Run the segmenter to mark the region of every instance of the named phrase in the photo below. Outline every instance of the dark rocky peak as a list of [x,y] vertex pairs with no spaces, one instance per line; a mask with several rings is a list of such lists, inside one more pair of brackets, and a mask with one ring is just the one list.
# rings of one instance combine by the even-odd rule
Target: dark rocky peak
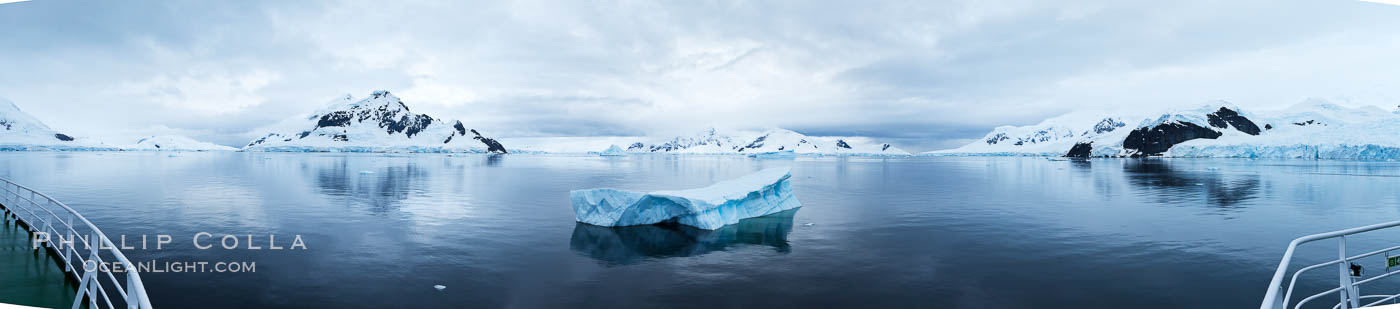
[[54,135],[56,139],[57,139],[61,141],[72,141],[76,140],[72,137],[61,133],[55,133]]
[[411,137],[427,127],[435,120],[430,116],[411,113],[408,107],[398,98],[386,91],[381,90],[373,92],[370,98],[334,109],[322,115],[318,120],[315,129],[326,127],[347,127],[357,123],[373,123],[390,134],[403,133],[407,136]]
[[465,127],[462,123],[461,121],[456,121],[453,127],[459,135],[465,136],[466,135],[466,131]]
[[836,142],[836,146],[839,148],[851,149],[852,147],[843,140],[839,139]]
[[1249,119],[1241,115],[1237,112],[1226,107],[1221,107],[1216,111],[1206,115],[1209,123],[1213,127],[1224,129],[1232,127],[1241,132],[1252,135],[1258,135],[1261,129],[1253,122]]
[[492,153],[507,153],[507,150],[497,141],[493,139],[482,136],[481,134],[474,129],[470,130],[475,136],[472,138],[481,142],[487,146],[487,152]]

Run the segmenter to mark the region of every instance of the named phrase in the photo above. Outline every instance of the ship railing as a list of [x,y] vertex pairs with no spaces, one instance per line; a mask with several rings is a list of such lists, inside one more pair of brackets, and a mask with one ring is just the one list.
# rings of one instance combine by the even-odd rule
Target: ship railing
[[86,308],[111,308],[146,309],[153,308],[136,267],[98,227],[72,208],[44,194],[4,178],[0,178],[0,187],[4,188],[0,195],[0,205],[6,214],[27,228],[33,238],[34,250],[46,249],[63,265],[65,273],[79,282],[72,308],[77,309],[86,304]]
[[[1400,246],[1394,246],[1355,255],[1347,255],[1347,237],[1358,234],[1400,226],[1400,221],[1388,222],[1317,234],[1300,237],[1290,242],[1273,276],[1260,308],[1267,309],[1301,308],[1308,303],[1335,293],[1339,300],[1332,308],[1344,309],[1370,307],[1400,300],[1400,294],[1361,295],[1360,286],[1400,273],[1400,267],[1393,272],[1388,266],[1383,273],[1362,279],[1362,266],[1352,263],[1363,258],[1385,254],[1387,265],[1400,263],[1400,256],[1390,257],[1389,252],[1400,250]],[[1296,249],[1303,244],[1336,239],[1337,259],[1302,267],[1293,272],[1286,286],[1283,283]],[[1328,267],[1336,265],[1338,280],[1336,287],[1305,297],[1295,303],[1292,302],[1295,288],[1301,275],[1307,272]]]

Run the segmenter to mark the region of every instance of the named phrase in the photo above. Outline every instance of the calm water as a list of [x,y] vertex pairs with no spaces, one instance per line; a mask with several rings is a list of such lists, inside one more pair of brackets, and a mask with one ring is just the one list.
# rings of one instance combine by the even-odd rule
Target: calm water
[[[633,307],[913,307],[1086,308],[1130,305],[1141,308],[1236,308],[1257,306],[1285,244],[1296,236],[1400,218],[1400,163],[1221,160],[1135,160],[1051,161],[1041,158],[801,158],[792,162],[729,157],[670,157],[497,156],[191,153],[172,156],[154,153],[4,153],[0,155],[0,177],[13,179],[68,203],[112,235],[172,235],[175,241],[161,250],[125,250],[134,261],[256,261],[253,273],[143,273],[155,305],[168,308],[217,307]],[[568,199],[569,189],[607,187],[646,190],[698,187],[768,167],[792,165],[793,188],[804,208],[712,231],[662,227],[599,228],[574,223]],[[250,233],[256,246],[268,247],[267,234],[278,235],[274,245],[291,246],[291,236],[301,235],[308,250],[195,249],[191,240],[197,232],[239,235],[243,247]],[[1336,248],[1320,246],[1301,252],[1303,261],[1322,261]],[[1352,239],[1349,246],[1378,245],[1399,233]],[[1314,288],[1336,280],[1322,276]]]

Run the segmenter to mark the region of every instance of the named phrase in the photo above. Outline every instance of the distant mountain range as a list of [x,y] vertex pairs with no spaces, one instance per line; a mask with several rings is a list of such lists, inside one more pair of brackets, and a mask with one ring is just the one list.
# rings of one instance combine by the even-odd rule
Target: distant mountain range
[[[333,100],[320,109],[308,114],[292,117],[258,131],[266,132],[239,149],[171,135],[144,137],[130,144],[109,144],[96,139],[74,137],[54,131],[37,119],[21,111],[13,103],[0,99],[0,141],[0,150],[103,151],[228,151],[295,152],[372,152],[579,153],[602,152],[616,146],[624,153],[737,154],[785,153],[811,155],[904,156],[910,153],[886,143],[878,143],[864,137],[842,137],[808,136],[786,129],[724,132],[712,129],[694,134],[667,138],[641,137],[575,137],[515,139],[504,144],[496,139],[485,136],[462,121],[438,118],[411,112],[407,104],[389,92],[380,90],[358,100],[348,94]],[[613,148],[612,155],[620,153]]]
[[103,141],[91,138],[77,137],[55,131],[38,119],[22,111],[10,101],[0,98],[0,130],[0,150],[14,151],[116,151],[137,150],[160,151],[222,151],[235,150],[235,148],[197,141],[181,136],[148,136],[130,144],[109,144]]
[[514,145],[523,145],[516,151],[550,153],[576,153],[603,152],[616,146],[628,153],[704,154],[717,155],[727,154],[740,155],[789,152],[796,155],[906,156],[910,153],[892,145],[874,142],[864,137],[849,137],[807,136],[787,129],[774,129],[763,131],[743,131],[723,132],[713,128],[693,134],[666,138],[628,137],[584,137],[511,139],[505,142]]
[[1105,115],[1075,113],[1048,119],[1036,125],[998,127],[976,142],[954,149],[926,152],[921,155],[1013,155],[1086,157],[1222,157],[1392,160],[1400,158],[1400,114],[1373,107],[1348,108],[1320,99],[1309,99],[1283,110],[1254,113],[1247,112],[1232,104],[1222,101],[1213,102],[1194,109],[1166,111],[1145,116]]

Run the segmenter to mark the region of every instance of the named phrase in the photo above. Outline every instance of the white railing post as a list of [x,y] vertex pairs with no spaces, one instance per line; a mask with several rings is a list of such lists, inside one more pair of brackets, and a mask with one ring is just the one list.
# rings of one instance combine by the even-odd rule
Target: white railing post
[[1339,282],[1340,286],[1339,295],[1339,305],[1340,309],[1348,309],[1352,308],[1348,299],[1348,294],[1350,291],[1348,287],[1349,276],[1347,268],[1347,264],[1345,250],[1345,236],[1343,236],[1338,238],[1338,243],[1339,259],[1342,261],[1339,264]]

